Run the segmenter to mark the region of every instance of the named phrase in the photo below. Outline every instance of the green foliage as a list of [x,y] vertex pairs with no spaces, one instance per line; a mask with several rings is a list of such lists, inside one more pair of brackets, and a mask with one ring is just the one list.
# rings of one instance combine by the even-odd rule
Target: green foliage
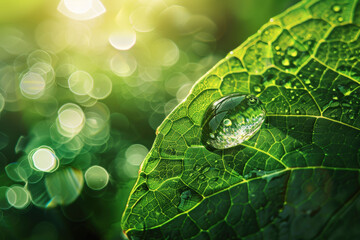
[[[354,238],[359,235],[360,191],[359,174],[360,164],[360,0],[308,0],[300,3],[274,18],[243,44],[232,52],[197,82],[186,99],[166,118],[159,128],[153,147],[143,163],[137,182],[133,190],[123,217],[123,228],[130,238],[138,239],[229,239],[233,238],[256,239],[336,239],[341,237]],[[201,143],[201,123],[207,108],[213,101],[232,93],[253,94],[261,100],[267,112],[266,120],[257,134],[237,147],[221,150],[208,151]]]

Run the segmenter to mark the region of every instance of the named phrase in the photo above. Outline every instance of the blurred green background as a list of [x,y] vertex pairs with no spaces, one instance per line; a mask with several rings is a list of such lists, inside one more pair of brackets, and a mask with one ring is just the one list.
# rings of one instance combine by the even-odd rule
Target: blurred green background
[[194,82],[205,73],[220,59],[254,33],[271,17],[281,12],[296,2],[289,0],[136,0],[63,0],[59,1],[39,0],[0,0],[0,208],[0,240],[17,239],[45,240],[68,239],[124,239],[119,222],[131,188],[135,181],[140,164],[151,147],[158,126],[177,104],[185,98]]

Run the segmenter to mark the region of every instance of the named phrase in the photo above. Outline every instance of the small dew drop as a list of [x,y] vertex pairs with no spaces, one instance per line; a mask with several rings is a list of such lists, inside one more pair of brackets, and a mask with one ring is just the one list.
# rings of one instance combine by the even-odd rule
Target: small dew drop
[[279,46],[275,46],[275,50],[280,50],[280,47]]
[[293,48],[290,48],[288,52],[289,55],[293,57],[296,57],[298,54],[297,50]]
[[343,17],[338,17],[338,21],[341,22],[345,21],[344,20]]
[[338,5],[334,5],[332,8],[333,11],[336,12],[340,12],[341,11],[341,7]]
[[255,104],[257,102],[257,98],[253,97],[249,97],[249,99],[248,100],[250,105]]
[[296,114],[300,114],[300,110],[296,109],[295,112]]
[[286,58],[282,60],[282,65],[285,66],[289,66],[290,64],[290,63],[289,59]]
[[257,92],[261,92],[261,88],[258,86],[254,86],[254,91]]

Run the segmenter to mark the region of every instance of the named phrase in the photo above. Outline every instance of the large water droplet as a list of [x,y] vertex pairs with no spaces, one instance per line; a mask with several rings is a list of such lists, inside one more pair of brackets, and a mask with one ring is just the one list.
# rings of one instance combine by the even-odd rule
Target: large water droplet
[[232,94],[216,101],[210,105],[205,114],[202,125],[202,143],[211,149],[224,149],[234,147],[251,138],[260,128],[265,119],[266,112],[259,99],[251,95]]

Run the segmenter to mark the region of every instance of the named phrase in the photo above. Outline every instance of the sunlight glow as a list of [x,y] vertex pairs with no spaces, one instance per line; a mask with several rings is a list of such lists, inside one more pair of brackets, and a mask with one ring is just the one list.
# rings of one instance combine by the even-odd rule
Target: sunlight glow
[[131,29],[126,29],[128,30],[125,30],[114,32],[110,35],[109,40],[110,44],[115,48],[119,50],[127,50],[134,46],[134,45],[136,41],[136,35],[135,31]]
[[53,172],[58,166],[58,159],[52,149],[48,147],[40,147],[35,151],[31,157],[32,162],[37,171],[38,170],[45,172]]
[[85,180],[89,188],[93,189],[94,190],[100,190],[104,188],[108,184],[109,178],[109,174],[103,167],[95,165],[91,167],[85,172]]
[[84,113],[81,108],[77,105],[72,103],[67,103],[62,106],[58,111],[58,117],[57,121],[58,129],[62,135],[69,137],[72,137],[79,133],[83,127],[85,122],[85,118]]
[[77,20],[88,20],[93,19],[101,15],[106,12],[106,10],[103,4],[98,0],[61,0],[58,6],[58,11],[64,15],[72,19]]
[[20,89],[23,95],[28,98],[35,99],[41,97],[45,88],[45,80],[40,74],[33,72],[27,72],[22,78],[20,84]]

